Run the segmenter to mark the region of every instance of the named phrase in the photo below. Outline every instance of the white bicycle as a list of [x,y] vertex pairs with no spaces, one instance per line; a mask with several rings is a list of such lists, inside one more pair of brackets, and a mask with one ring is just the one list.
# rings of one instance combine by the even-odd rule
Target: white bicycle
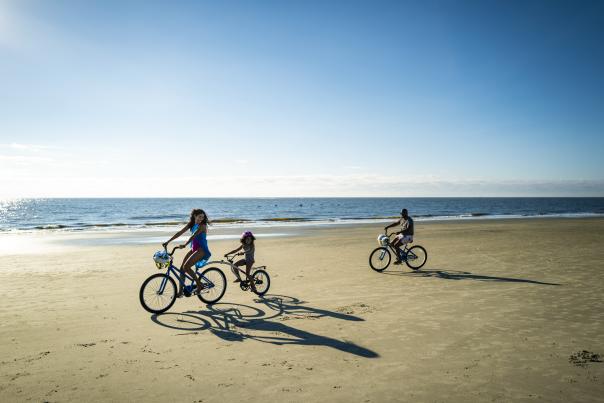
[[250,290],[261,297],[266,294],[270,287],[270,276],[266,270],[266,266],[261,266],[253,267],[250,274],[255,287],[251,287],[251,285],[247,279],[247,275],[245,271],[235,265],[233,261],[236,256],[244,254],[240,252],[240,253],[226,255],[226,261],[215,261],[210,263],[229,265],[234,275],[238,272],[246,279],[241,281],[239,285],[242,291],[246,291]]

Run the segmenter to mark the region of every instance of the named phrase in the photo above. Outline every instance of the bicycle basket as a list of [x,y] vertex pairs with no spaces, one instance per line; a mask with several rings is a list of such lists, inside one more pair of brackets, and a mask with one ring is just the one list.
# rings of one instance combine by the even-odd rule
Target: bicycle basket
[[157,268],[160,270],[167,269],[165,268],[169,267],[172,261],[172,257],[165,251],[158,251],[153,255],[153,259],[155,263]]
[[380,234],[377,238],[378,244],[381,246],[387,246],[389,243],[389,238],[385,235],[384,234]]

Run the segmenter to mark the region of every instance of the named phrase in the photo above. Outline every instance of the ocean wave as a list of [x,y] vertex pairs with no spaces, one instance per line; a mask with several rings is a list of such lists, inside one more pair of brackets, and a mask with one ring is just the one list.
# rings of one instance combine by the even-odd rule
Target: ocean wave
[[186,217],[181,214],[167,214],[163,215],[154,215],[136,216],[132,216],[127,219],[136,220],[152,220],[173,219],[179,219],[183,221],[185,221]]
[[209,221],[212,223],[241,223],[253,221],[249,219],[239,218],[219,218],[217,219],[213,219]]
[[[219,218],[211,221],[219,227],[235,227],[240,225],[265,227],[278,226],[296,226],[331,225],[379,222],[385,222],[400,218],[400,216],[385,216],[363,217],[346,216],[342,217],[323,217],[317,218],[295,217],[270,217],[259,219],[233,218]],[[129,223],[125,222],[107,223],[81,223],[57,224],[57,223],[18,227],[1,227],[0,232],[4,233],[42,231],[104,231],[118,230],[122,231],[157,230],[164,230],[184,225],[187,221],[151,221],[143,223]],[[471,213],[444,215],[433,214],[413,215],[416,221],[426,221],[484,219],[544,218],[577,218],[604,217],[604,213],[589,212],[585,213],[549,213],[545,212],[525,213],[497,213],[473,212]]]
[[186,224],[186,221],[168,221],[164,222],[148,222],[138,225],[149,226],[169,226],[182,225]]
[[257,221],[272,222],[301,222],[312,221],[316,221],[317,219],[306,218],[298,217],[276,217],[272,218],[264,218]]

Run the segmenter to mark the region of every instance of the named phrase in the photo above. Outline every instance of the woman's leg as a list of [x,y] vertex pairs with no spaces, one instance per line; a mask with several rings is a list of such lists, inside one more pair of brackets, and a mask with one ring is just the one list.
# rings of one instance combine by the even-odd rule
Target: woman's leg
[[185,275],[183,270],[182,272],[182,267],[189,257],[193,254],[193,250],[189,250],[183,259],[183,262],[181,266],[179,286],[178,297],[181,297],[183,294],[183,287],[185,279]]
[[188,257],[183,263],[181,270],[188,274],[193,278],[196,284],[198,291],[201,291],[202,285],[198,277],[192,269],[191,269],[193,265],[204,257],[205,253],[203,250],[198,250],[189,255]]

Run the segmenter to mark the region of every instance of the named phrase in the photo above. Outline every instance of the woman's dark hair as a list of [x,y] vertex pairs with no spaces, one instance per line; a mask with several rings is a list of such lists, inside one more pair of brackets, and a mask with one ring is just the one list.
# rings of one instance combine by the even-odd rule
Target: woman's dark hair
[[209,220],[207,215],[203,209],[193,209],[191,212],[188,227],[191,228],[195,225],[195,216],[199,214],[204,214],[204,218],[201,224],[207,225],[209,224]]

